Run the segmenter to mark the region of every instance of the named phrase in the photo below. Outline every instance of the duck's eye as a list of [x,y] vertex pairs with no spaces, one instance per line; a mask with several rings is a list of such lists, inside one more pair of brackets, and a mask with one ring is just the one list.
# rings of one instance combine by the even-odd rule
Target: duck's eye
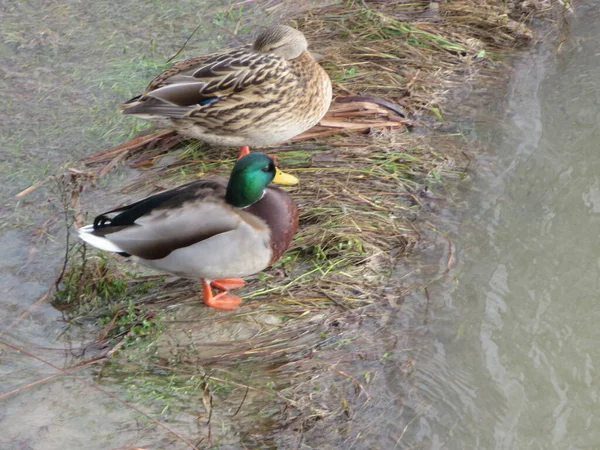
[[276,171],[275,163],[271,162],[266,166],[261,169],[265,172],[275,173]]

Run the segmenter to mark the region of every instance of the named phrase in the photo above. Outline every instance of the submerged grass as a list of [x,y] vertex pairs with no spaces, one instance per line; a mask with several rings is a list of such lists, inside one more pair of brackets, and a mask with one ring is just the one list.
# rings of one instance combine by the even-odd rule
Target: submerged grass
[[161,318],[147,308],[140,308],[137,304],[137,299],[149,293],[164,277],[139,278],[134,275],[114,270],[104,255],[87,255],[85,246],[78,246],[70,257],[69,264],[56,288],[52,303],[54,307],[68,313],[69,322],[76,325],[94,324],[100,329],[94,344],[112,348],[117,345],[128,346],[142,342],[145,338],[156,339],[162,327]]
[[[532,34],[523,22],[529,12],[520,9],[526,2],[507,3],[499,0],[484,3],[468,0],[438,3],[393,1],[349,1],[307,11],[306,15],[291,22],[303,31],[332,78],[336,95],[378,96],[397,103],[408,112],[411,131],[372,130],[358,135],[346,132],[324,139],[263,149],[267,153],[276,154],[280,165],[300,178],[302,184],[291,192],[300,209],[300,229],[287,253],[268,270],[248,279],[248,286],[240,291],[245,307],[227,314],[199,306],[199,288],[186,280],[154,280],[145,292],[137,291],[133,279],[112,273],[102,259],[95,263],[95,273],[74,270],[56,297],[58,302],[93,306],[85,314],[97,316],[103,329],[115,329],[112,339],[154,332],[149,322],[161,316],[162,332],[142,362],[131,357],[135,349],[113,354],[113,362],[150,386],[154,396],[166,396],[177,386],[195,386],[192,395],[202,406],[200,435],[209,442],[217,435],[224,446],[228,439],[246,444],[274,442],[273,432],[284,424],[290,434],[302,436],[312,429],[324,429],[350,417],[350,410],[369,398],[368,392],[378,371],[391,360],[375,343],[356,331],[363,320],[374,320],[401,306],[403,296],[415,288],[395,271],[398,259],[408,254],[421,236],[418,214],[431,203],[446,204],[452,185],[466,177],[469,161],[460,148],[461,140],[444,121],[450,91],[455,85],[500,74],[503,68],[498,62],[502,53],[531,39]],[[189,180],[193,175],[229,174],[235,152],[191,141],[167,158],[155,157],[139,179],[120,191],[133,197]],[[366,354],[374,360],[370,370],[358,369],[355,362]],[[408,368],[411,359],[397,356],[393,364]],[[231,9],[231,20],[239,21],[242,16],[239,9]],[[225,12],[218,20],[229,20]],[[429,125],[429,133],[419,131]]]

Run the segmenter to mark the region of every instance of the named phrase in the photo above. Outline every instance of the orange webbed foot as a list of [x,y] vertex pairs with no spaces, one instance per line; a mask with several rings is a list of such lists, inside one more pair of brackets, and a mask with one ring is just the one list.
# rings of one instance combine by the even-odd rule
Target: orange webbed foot
[[248,155],[250,152],[249,146],[242,146],[240,149],[238,156],[238,160],[244,156]]
[[240,305],[242,300],[238,297],[230,294],[226,292],[222,292],[209,299],[204,298],[204,302],[207,306],[223,310],[232,310],[237,309]]
[[210,282],[204,279],[202,280],[203,292],[203,301],[207,306],[219,309],[226,310],[233,310],[237,308],[241,304],[241,300],[239,297],[232,295],[225,291],[220,293],[216,295],[213,295]]
[[245,281],[240,278],[225,278],[211,281],[210,284],[212,287],[223,291],[228,291],[239,288],[245,286]]

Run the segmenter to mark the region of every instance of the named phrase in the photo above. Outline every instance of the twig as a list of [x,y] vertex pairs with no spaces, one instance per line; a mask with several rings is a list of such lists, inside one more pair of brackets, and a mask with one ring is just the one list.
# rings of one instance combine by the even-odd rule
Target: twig
[[34,191],[55,177],[56,176],[52,175],[43,180],[39,181],[33,185],[15,195],[15,198],[20,198]]
[[179,50],[171,57],[166,61],[166,64],[170,62],[180,54],[184,49],[187,44],[200,27],[202,24],[201,22],[194,30],[186,40]]
[[[120,403],[126,407],[135,411],[142,415],[147,419],[172,434],[191,448],[197,450],[197,447],[191,442],[163,423],[152,417],[133,405],[121,399],[114,394],[104,389],[97,385],[82,378],[74,378],[77,380],[91,388],[101,392]],[[62,369],[54,364],[35,355],[22,348],[9,343],[0,339],[0,344],[19,352],[44,364],[51,367],[60,372],[61,375],[68,375],[68,370]]]
[[340,103],[355,102],[368,102],[377,104],[386,108],[396,113],[401,116],[406,118],[407,114],[405,110],[398,105],[387,100],[381,98],[369,96],[348,96],[344,97],[338,97],[335,101]]
[[122,153],[119,154],[115,157],[99,172],[98,177],[101,177],[107,174],[111,170],[122,160],[127,156],[128,156],[129,152],[128,150],[127,150]]
[[363,392],[366,396],[368,401],[371,398],[364,386],[357,379],[351,375],[345,372],[340,370],[333,367],[328,368],[332,370],[346,378],[350,380],[356,385],[360,388],[361,392]]
[[455,247],[452,241],[446,236],[446,240],[448,241],[449,248],[448,252],[449,252],[445,273],[448,273],[454,266],[456,264]]
[[233,415],[232,417],[234,417],[238,414],[242,407],[245,401],[249,391],[249,386],[247,386],[245,392],[245,393],[239,406],[236,411]]
[[12,395],[32,387],[50,380],[61,376],[68,375],[78,370],[89,366],[105,360],[107,356],[103,356],[80,364],[65,370],[61,373],[54,374],[43,378],[36,381],[4,393],[0,394],[0,401]]

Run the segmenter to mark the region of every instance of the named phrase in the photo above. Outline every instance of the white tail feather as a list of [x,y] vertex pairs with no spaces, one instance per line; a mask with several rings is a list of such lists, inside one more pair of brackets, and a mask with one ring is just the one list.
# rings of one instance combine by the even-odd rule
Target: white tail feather
[[113,252],[117,252],[119,253],[124,251],[108,239],[92,234],[94,230],[93,224],[77,229],[79,237],[87,243],[95,247],[105,251]]

